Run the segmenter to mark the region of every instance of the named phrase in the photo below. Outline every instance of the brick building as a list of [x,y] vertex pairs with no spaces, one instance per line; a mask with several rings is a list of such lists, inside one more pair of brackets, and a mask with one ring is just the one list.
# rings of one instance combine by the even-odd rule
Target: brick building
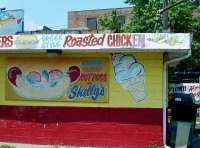
[[[110,15],[112,11],[112,7],[111,9],[106,9],[92,10],[78,11],[74,11],[68,12],[68,28],[84,28],[88,27],[89,29],[94,30],[100,29],[100,28],[97,24],[97,18],[101,15],[105,14],[106,12],[109,16]],[[131,13],[132,9],[132,7],[127,7],[125,8],[116,8],[117,14],[122,26],[129,21],[129,17]]]

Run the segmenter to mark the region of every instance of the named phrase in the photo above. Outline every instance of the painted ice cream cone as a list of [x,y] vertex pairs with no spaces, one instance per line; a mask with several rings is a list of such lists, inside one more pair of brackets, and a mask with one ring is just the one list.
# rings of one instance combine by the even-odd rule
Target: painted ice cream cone
[[145,83],[145,75],[143,74],[141,75],[140,75],[134,78],[132,78],[128,80],[121,83],[122,87],[126,90],[128,91],[132,98],[136,103],[138,103],[145,99],[147,96],[145,84],[144,81]]
[[122,85],[123,89],[128,91],[130,95],[134,102],[139,103],[145,99],[147,98],[147,96],[145,84],[145,73],[144,66],[140,63],[138,63],[135,57],[131,55],[115,54],[110,54],[111,58],[112,58],[113,62],[112,62],[114,70],[114,75],[116,82]]

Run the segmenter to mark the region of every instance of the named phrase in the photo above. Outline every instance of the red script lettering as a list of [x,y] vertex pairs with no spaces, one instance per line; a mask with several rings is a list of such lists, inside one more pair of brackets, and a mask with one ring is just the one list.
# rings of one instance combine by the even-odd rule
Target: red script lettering
[[64,48],[67,47],[81,47],[94,46],[98,45],[102,46],[104,42],[105,34],[104,35],[100,37],[95,37],[92,33],[91,35],[83,37],[74,37],[71,35],[69,35],[65,37],[65,41],[63,46]]

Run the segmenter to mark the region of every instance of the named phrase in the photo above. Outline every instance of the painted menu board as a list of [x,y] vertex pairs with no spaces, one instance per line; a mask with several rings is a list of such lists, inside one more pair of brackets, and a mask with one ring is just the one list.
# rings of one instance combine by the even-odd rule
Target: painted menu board
[[50,101],[85,102],[108,102],[108,84],[109,58],[59,58],[55,59],[47,58],[6,58],[6,93],[5,95],[7,100],[37,100]]

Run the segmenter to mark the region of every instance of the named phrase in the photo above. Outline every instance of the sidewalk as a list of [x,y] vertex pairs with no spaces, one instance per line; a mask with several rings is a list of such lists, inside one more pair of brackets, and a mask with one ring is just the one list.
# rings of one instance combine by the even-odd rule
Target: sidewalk
[[73,146],[75,147],[71,146],[58,146],[54,145],[56,146],[52,145],[43,145],[29,144],[16,143],[12,143],[0,142],[0,146],[4,144],[6,144],[10,146],[14,146],[14,148],[92,148],[90,147],[81,147]]
[[58,146],[58,147],[51,145],[42,145],[28,144],[14,143],[12,143],[0,142],[0,145],[6,144],[10,146],[14,146],[14,148],[69,148],[71,147],[63,146]]

